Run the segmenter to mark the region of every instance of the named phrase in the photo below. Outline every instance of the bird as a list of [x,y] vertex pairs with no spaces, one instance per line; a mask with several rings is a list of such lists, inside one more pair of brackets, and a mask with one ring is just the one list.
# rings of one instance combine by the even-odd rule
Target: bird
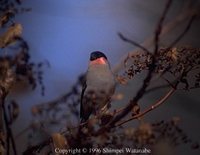
[[90,59],[85,77],[85,81],[82,90],[81,96],[80,113],[81,123],[86,122],[89,118],[91,114],[97,115],[97,116],[103,112],[107,107],[111,101],[111,98],[115,91],[116,81],[115,82],[115,77],[112,71],[111,70],[110,64],[106,56],[103,52],[97,51],[95,51],[90,54]]

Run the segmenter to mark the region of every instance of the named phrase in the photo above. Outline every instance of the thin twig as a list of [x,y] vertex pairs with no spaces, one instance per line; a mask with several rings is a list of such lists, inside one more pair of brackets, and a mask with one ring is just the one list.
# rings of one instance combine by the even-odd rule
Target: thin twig
[[177,89],[178,85],[183,77],[184,74],[190,71],[190,69],[186,71],[183,68],[181,75],[177,78],[175,84],[174,82],[174,86],[171,82],[169,85],[171,86],[171,89],[161,98],[154,104],[141,113],[135,115],[128,119],[123,121],[116,125],[116,126],[120,126],[134,119],[137,119],[143,116],[149,112],[155,109],[156,108],[157,108],[167,100]]
[[171,5],[172,4],[172,0],[168,0],[166,4],[163,12],[160,19],[159,20],[155,33],[154,42],[154,53],[156,54],[158,52],[159,46],[160,37],[161,31],[162,33],[164,19],[165,19]]
[[118,35],[123,41],[130,43],[137,47],[141,49],[149,54],[152,53],[150,51],[138,43],[132,40],[127,38],[123,35],[121,35],[123,34],[119,32]]
[[176,45],[184,36],[190,29],[191,26],[193,22],[197,15],[196,14],[192,15],[192,16],[187,25],[183,32],[172,42],[168,48],[169,49],[170,49]]
[[174,93],[176,89],[172,88],[165,94],[165,96],[163,97],[154,104],[141,113],[138,114],[133,116],[133,117],[127,119],[123,121],[116,125],[116,126],[120,126],[132,120],[137,119],[143,116],[149,112],[157,108],[162,104]]

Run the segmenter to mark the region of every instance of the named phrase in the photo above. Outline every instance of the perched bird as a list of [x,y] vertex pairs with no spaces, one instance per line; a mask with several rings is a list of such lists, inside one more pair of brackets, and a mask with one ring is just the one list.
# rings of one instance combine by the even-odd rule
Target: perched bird
[[91,114],[99,115],[106,107],[110,102],[111,98],[114,93],[115,89],[115,79],[114,75],[111,70],[110,65],[105,54],[101,52],[97,51],[90,53],[90,60],[86,74],[85,80],[85,84],[83,87],[81,95],[81,101],[80,112],[81,122],[83,122],[87,121]]

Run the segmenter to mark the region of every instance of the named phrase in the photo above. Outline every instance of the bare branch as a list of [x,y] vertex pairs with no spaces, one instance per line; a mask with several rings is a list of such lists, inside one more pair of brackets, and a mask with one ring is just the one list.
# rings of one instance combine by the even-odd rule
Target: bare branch
[[154,53],[156,54],[158,52],[159,46],[160,37],[161,31],[162,33],[164,19],[165,19],[170,7],[172,3],[172,0],[168,0],[166,4],[165,8],[160,18],[155,32],[154,41]]
[[130,43],[135,46],[141,49],[149,54],[152,53],[150,51],[138,43],[134,41],[127,38],[119,32],[118,35],[123,41]]
[[155,38],[155,48],[153,57],[151,65],[149,68],[149,71],[145,79],[144,79],[142,87],[139,90],[136,95],[126,108],[119,114],[115,117],[111,121],[108,125],[108,127],[110,127],[114,126],[116,122],[117,122],[127,115],[131,110],[135,103],[136,103],[142,98],[145,93],[146,89],[149,85],[149,83],[151,80],[153,72],[155,68],[155,64],[156,60],[155,57],[158,51],[158,48],[159,36],[162,29],[162,25],[165,18],[166,14],[170,7],[172,0],[168,0],[167,4],[166,5],[162,15],[159,21],[158,26],[156,29]]
[[164,95],[166,96],[164,96],[154,104],[141,113],[138,114],[133,116],[133,117],[130,118],[123,121],[116,125],[116,126],[120,126],[132,120],[137,119],[143,116],[149,112],[157,108],[162,104],[174,93],[176,89],[172,88]]
[[188,24],[182,33],[170,44],[169,49],[175,46],[184,36],[189,30],[193,22],[197,15],[195,14],[193,15],[192,16],[190,20],[189,20]]
[[[184,11],[179,13],[176,17],[172,18],[174,19],[164,25],[163,26],[162,31],[161,29],[160,37],[163,37],[168,34],[173,30],[187,19],[192,17],[193,16],[197,14],[197,11],[193,9],[189,8],[185,9],[184,10]],[[124,61],[127,57],[127,54],[125,54],[122,58],[120,62],[113,67],[113,71],[114,73],[118,73],[123,67],[124,65]],[[152,35],[141,44],[142,47],[151,47],[154,41],[154,35]],[[128,55],[135,55],[135,52],[139,50],[141,48],[137,48],[133,51],[128,53],[130,54]]]

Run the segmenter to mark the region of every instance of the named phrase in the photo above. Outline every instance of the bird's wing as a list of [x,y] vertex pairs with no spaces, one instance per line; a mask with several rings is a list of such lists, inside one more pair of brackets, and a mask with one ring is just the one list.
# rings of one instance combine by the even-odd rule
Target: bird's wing
[[80,111],[80,118],[81,118],[85,117],[83,116],[84,114],[83,108],[84,104],[83,106],[83,101],[84,93],[87,87],[86,82],[86,80],[83,85],[82,91],[81,94],[81,98]]

